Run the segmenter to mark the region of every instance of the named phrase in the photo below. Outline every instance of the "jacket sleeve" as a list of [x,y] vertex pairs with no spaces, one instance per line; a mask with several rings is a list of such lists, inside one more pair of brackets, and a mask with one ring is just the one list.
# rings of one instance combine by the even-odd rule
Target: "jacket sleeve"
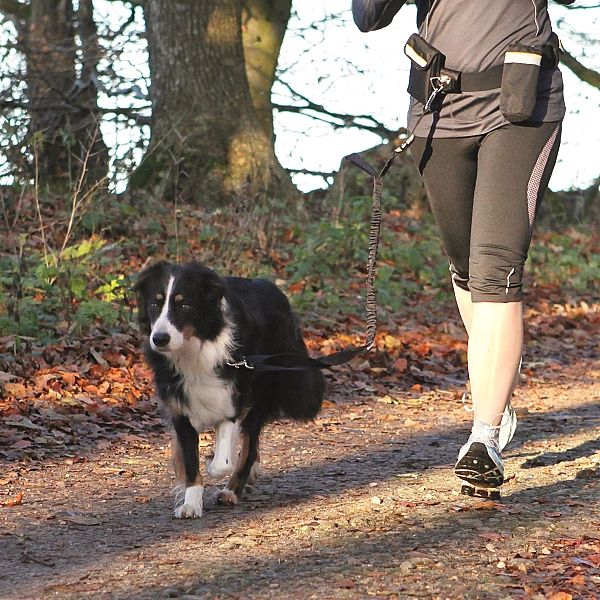
[[407,0],[352,0],[352,10],[354,21],[358,28],[363,32],[368,32],[383,28],[389,25],[396,14]]

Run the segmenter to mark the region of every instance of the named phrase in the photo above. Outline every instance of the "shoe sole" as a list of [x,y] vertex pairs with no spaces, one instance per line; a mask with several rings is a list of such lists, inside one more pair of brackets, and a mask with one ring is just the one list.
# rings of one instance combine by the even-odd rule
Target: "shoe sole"
[[475,497],[493,500],[501,500],[500,489],[498,488],[481,488],[467,484],[463,484],[461,487],[461,494],[466,495],[471,497]]
[[488,454],[485,445],[479,442],[474,442],[467,452],[457,463],[454,470],[457,477],[476,488],[490,489],[499,487],[504,483],[504,478],[502,473]]

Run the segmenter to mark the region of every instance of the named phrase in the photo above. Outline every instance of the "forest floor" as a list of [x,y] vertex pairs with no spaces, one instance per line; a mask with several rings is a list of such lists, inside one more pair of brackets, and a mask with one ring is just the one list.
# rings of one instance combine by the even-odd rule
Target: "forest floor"
[[[235,508],[219,507],[213,500],[221,482],[206,479],[205,513],[200,520],[173,519],[167,433],[151,396],[150,376],[131,337],[56,345],[33,357],[34,368],[21,359],[1,373],[7,394],[0,409],[0,599],[79,598],[381,598],[590,599],[600,597],[600,365],[598,361],[599,304],[573,301],[533,306],[527,313],[528,343],[521,384],[513,400],[520,418],[516,436],[505,453],[507,478],[500,503],[464,497],[452,470],[458,449],[467,438],[471,416],[463,407],[465,341],[449,305],[434,316],[423,308],[378,338],[378,349],[369,360],[328,373],[329,396],[319,417],[308,424],[274,423],[264,431],[261,478]],[[211,453],[212,433],[201,435],[201,453]],[[312,350],[325,350],[328,344],[315,339],[307,332]]]

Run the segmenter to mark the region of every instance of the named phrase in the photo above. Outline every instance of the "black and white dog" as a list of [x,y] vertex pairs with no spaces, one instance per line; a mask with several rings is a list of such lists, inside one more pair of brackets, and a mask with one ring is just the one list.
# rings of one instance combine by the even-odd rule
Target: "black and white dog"
[[[320,410],[324,392],[324,377],[317,369],[285,370],[256,375],[249,369],[230,366],[248,355],[290,353],[308,356],[296,319],[286,297],[276,286],[266,280],[222,277],[209,268],[196,263],[180,265],[160,262],[142,271],[136,284],[141,332],[147,335],[146,358],[154,373],[157,392],[173,423],[172,455],[179,486],[183,499],[175,509],[175,517],[200,517],[202,513],[203,480],[199,468],[199,433],[214,427],[216,431],[214,457],[206,470],[215,477],[232,474],[225,488],[219,493],[218,499],[222,504],[236,505],[246,484],[256,477],[259,465],[259,436],[266,422],[281,418],[308,420],[314,418]],[[239,456],[233,456],[240,433],[242,440]]]

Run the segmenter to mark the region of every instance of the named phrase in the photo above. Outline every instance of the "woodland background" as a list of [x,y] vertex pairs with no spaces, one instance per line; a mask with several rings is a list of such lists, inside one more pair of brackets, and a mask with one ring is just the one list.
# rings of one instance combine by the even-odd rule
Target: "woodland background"
[[[169,505],[164,423],[153,396],[151,376],[143,361],[131,287],[139,271],[152,260],[200,260],[224,274],[267,277],[284,289],[302,319],[309,350],[324,353],[362,340],[371,183],[363,173],[351,167],[323,172],[301,165],[286,169],[275,151],[274,121],[295,114],[300,136],[317,125],[335,132],[367,132],[381,142],[363,153],[372,164],[382,165],[404,133],[375,114],[351,114],[322,99],[333,82],[321,79],[319,45],[339,23],[340,13],[324,10],[305,29],[290,25],[301,0],[0,0],[0,547],[0,597],[28,596],[79,597],[103,593],[115,598],[198,597],[243,597],[250,585],[253,597],[295,597],[300,588],[317,597],[362,597],[379,594],[398,597],[595,598],[600,585],[600,529],[597,484],[600,473],[597,370],[600,299],[599,175],[586,189],[552,190],[545,197],[530,255],[526,283],[527,340],[517,450],[508,457],[510,470],[527,457],[508,485],[508,503],[457,503],[448,490],[455,445],[464,438],[454,427],[468,418],[460,402],[466,380],[466,339],[452,301],[446,260],[411,157],[401,155],[386,178],[378,276],[379,334],[370,356],[328,375],[328,394],[322,417],[296,429],[277,423],[266,437],[266,484],[233,516],[214,511],[207,522],[172,524]],[[599,8],[589,0],[568,7],[558,25],[566,47],[562,68],[578,77],[581,103],[597,100],[600,80],[596,37],[576,31],[582,16],[595,23]],[[278,60],[284,36],[294,35],[301,55],[314,56],[315,96],[300,79],[292,61],[282,66]],[[341,46],[333,57],[340,76],[362,73]],[[304,193],[293,184],[308,176],[320,177],[329,187]],[[241,534],[224,531],[223,521],[231,518],[250,526]],[[207,573],[198,575],[198,547],[217,554],[202,557]],[[471,573],[466,588],[456,581],[456,573]],[[592,160],[599,150],[591,146],[581,159]],[[201,448],[211,447],[209,433],[202,435]]]
[[[323,316],[356,307],[356,291],[341,283],[349,272],[361,278],[365,260],[369,183],[350,171],[341,186],[335,173],[322,173],[332,185],[325,190],[303,195],[292,183],[291,172],[282,167],[274,150],[273,117],[288,112],[329,124],[333,130],[348,128],[379,134],[383,143],[397,143],[404,130],[392,130],[374,115],[341,114],[296,91],[288,69],[278,69],[278,57],[293,9],[292,0],[103,2],[103,8],[115,6],[114,14],[101,13],[91,0],[2,0],[0,159],[2,238],[0,250],[0,333],[15,347],[86,334],[95,328],[128,330],[132,314],[128,288],[139,267],[149,258],[197,258],[223,271],[277,278],[299,310]],[[386,186],[385,208],[390,217],[385,225],[379,281],[382,307],[392,312],[421,293],[446,294],[445,265],[416,173],[408,161],[394,169]],[[538,283],[567,281],[583,291],[596,281],[597,257],[585,258],[569,234],[563,245],[565,227],[577,227],[578,237],[593,240],[599,178],[588,189],[549,192],[541,220],[553,242],[533,249],[532,267]],[[560,25],[568,51],[563,54],[563,64],[581,80],[584,102],[587,88],[600,89],[600,73],[591,65],[596,39],[576,35],[567,15]],[[339,16],[333,12],[304,30],[290,32],[308,38],[306,53],[313,48],[315,30],[323,38]],[[569,9],[573,14],[586,12],[595,20],[596,9],[575,4]],[[389,152],[384,145],[370,152],[380,164]],[[339,47],[340,73],[353,68]],[[272,102],[273,84],[279,85],[278,102]],[[553,259],[554,248],[563,248],[558,261]]]

